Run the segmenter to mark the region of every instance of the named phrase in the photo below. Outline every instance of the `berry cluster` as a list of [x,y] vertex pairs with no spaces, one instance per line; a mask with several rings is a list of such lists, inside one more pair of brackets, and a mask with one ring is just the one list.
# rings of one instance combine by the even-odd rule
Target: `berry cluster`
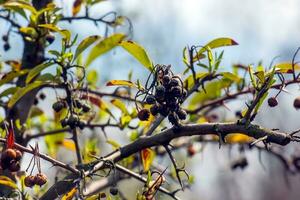
[[[61,120],[61,123],[62,127],[71,126],[69,127],[74,128],[78,126],[79,128],[83,129],[85,125],[85,122],[80,120],[80,119],[77,115],[73,114]],[[90,111],[91,109],[91,107],[77,99],[72,102],[73,107],[81,111],[77,114],[83,113],[86,113]],[[53,110],[56,112],[60,112],[63,108],[67,108],[68,106],[66,101],[64,100],[59,100],[52,105]]]
[[180,106],[187,94],[186,90],[184,89],[182,81],[179,76],[174,75],[170,69],[170,66],[158,66],[156,70],[155,77],[154,93],[148,92],[145,99],[145,103],[152,105],[149,112],[149,109],[141,109],[138,114],[138,118],[141,120],[147,120],[149,117],[151,112],[152,115],[156,116],[158,113],[166,117],[167,116],[170,123],[174,125],[178,125],[178,121],[186,119],[187,114],[185,110],[183,110]]
[[32,186],[37,185],[41,187],[43,185],[47,182],[47,178],[45,174],[41,173],[36,174],[35,176],[31,175],[25,177],[24,182],[25,186],[28,187],[34,187]]
[[20,170],[20,161],[22,157],[22,153],[18,150],[10,148],[6,148],[8,149],[4,150],[1,156],[1,167],[3,170],[7,169],[11,171],[11,172],[15,172]]

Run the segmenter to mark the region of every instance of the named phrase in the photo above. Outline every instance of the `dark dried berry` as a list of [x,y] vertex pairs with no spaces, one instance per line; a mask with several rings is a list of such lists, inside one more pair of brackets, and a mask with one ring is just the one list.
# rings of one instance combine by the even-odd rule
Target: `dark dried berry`
[[24,180],[24,183],[26,187],[33,187],[35,184],[35,177],[31,175],[27,176],[26,176]]
[[10,47],[9,43],[5,43],[3,47],[4,49],[4,51],[7,51],[11,48]]
[[167,106],[163,105],[159,107],[159,113],[164,116],[166,117],[169,113],[169,108]]
[[42,101],[43,100],[46,98],[46,95],[43,93],[40,93],[39,97]]
[[55,112],[59,112],[60,111],[65,107],[65,103],[62,101],[59,101],[55,102],[52,106],[52,107]]
[[83,121],[79,121],[78,126],[80,129],[84,129],[85,125],[85,122]]
[[168,116],[168,119],[171,124],[176,125],[178,124],[178,119],[176,114],[172,112],[172,114],[171,112]]
[[142,121],[147,121],[149,119],[150,115],[150,111],[147,109],[143,109],[139,111],[138,114],[138,118]]
[[300,107],[300,97],[299,97],[295,98],[295,99],[293,104],[296,109],[299,109]]
[[165,87],[161,85],[156,87],[155,95],[156,99],[161,100],[164,98],[165,94]]
[[90,111],[91,109],[91,107],[89,105],[85,104],[83,104],[82,107],[82,111],[85,112],[85,113]]
[[8,41],[8,35],[3,35],[2,38],[3,41],[6,42]]
[[182,93],[182,97],[186,97],[187,95],[187,90],[185,89],[183,89]]
[[105,193],[103,191],[101,194],[100,192],[100,196],[101,200],[102,198],[106,198],[107,197]]
[[35,97],[33,104],[36,105],[39,103],[38,99],[36,98]]
[[114,196],[118,194],[118,188],[116,187],[111,187],[110,190],[110,194]]
[[76,100],[73,102],[74,106],[75,107],[80,109],[81,107],[82,109],[83,104],[78,100]]
[[180,84],[180,80],[179,82],[178,78],[173,77],[170,82],[170,86],[173,87],[181,85]]
[[182,88],[178,86],[174,87],[172,87],[171,90],[172,95],[176,97],[180,97],[182,94]]
[[234,161],[231,165],[231,169],[234,170],[238,168],[244,169],[248,164],[248,162],[246,158],[247,157],[244,157],[240,158]]
[[52,44],[54,42],[55,38],[55,36],[51,34],[48,34],[46,37],[46,41],[50,44]]
[[151,114],[154,116],[156,116],[159,112],[159,106],[156,104],[154,104],[150,109]]
[[242,118],[243,116],[241,111],[236,111],[235,114],[236,117]]
[[163,83],[164,85],[168,85],[170,83],[171,79],[172,78],[168,75],[164,75],[166,76],[163,76]]
[[18,150],[15,150],[16,154],[16,156],[15,160],[17,161],[21,160],[22,156],[22,152]]
[[177,112],[178,118],[181,120],[185,120],[187,116],[187,114],[185,110],[181,109],[180,108]]
[[11,172],[16,172],[20,170],[20,165],[19,161],[13,160],[10,162],[9,169]]
[[44,185],[47,181],[47,178],[45,174],[39,173],[34,177],[34,182],[35,184],[40,186]]
[[156,100],[154,96],[152,95],[148,95],[146,99],[146,103],[149,104],[155,104],[156,102]]
[[60,122],[62,127],[66,127],[68,124],[68,122],[66,118],[62,119]]
[[75,128],[76,124],[77,126],[79,122],[79,118],[76,116],[73,115],[71,116],[67,119],[67,123],[71,128]]
[[274,107],[278,105],[278,102],[276,98],[274,97],[270,97],[268,100],[268,104],[270,107]]

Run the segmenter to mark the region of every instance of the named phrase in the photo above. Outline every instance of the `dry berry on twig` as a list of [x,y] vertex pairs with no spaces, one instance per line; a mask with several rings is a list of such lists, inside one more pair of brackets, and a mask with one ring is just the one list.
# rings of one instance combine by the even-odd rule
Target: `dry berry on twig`
[[118,188],[116,187],[111,187],[110,190],[110,194],[114,196],[118,194]]
[[295,98],[293,105],[296,109],[299,109],[300,107],[300,97],[296,97],[298,98]]
[[27,176],[26,176],[24,180],[24,185],[27,187],[33,187],[35,184],[35,176],[31,175]]
[[42,173],[38,173],[34,178],[34,180],[35,184],[40,186],[44,185],[47,181],[47,176],[46,175]]
[[270,97],[268,100],[268,104],[270,107],[274,107],[278,105],[278,101],[277,101],[276,97]]
[[147,121],[149,119],[150,115],[150,111],[147,109],[141,109],[138,113],[138,118],[142,121]]

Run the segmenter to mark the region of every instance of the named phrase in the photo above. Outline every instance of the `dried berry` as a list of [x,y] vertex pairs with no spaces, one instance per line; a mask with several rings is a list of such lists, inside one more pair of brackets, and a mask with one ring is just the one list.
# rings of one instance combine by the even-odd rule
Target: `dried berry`
[[85,125],[85,122],[83,121],[79,121],[78,126],[80,129],[84,129]]
[[173,77],[170,82],[170,86],[173,87],[179,86],[180,84],[180,80],[179,82],[178,78]]
[[47,178],[45,174],[39,173],[34,177],[34,182],[35,184],[40,186],[44,185],[47,181]]
[[4,49],[4,51],[7,51],[11,48],[10,47],[9,43],[5,43],[3,47]]
[[55,112],[59,112],[60,111],[65,107],[65,103],[62,101],[59,101],[55,102],[52,106],[52,107]]
[[171,90],[171,94],[176,97],[180,97],[182,94],[182,88],[178,86],[174,87],[172,87]]
[[169,114],[168,117],[169,122],[174,125],[178,125],[178,119],[176,114],[172,112],[172,113]]
[[300,107],[300,97],[299,97],[295,98],[295,99],[293,104],[296,109],[299,109]]
[[143,109],[139,111],[138,114],[138,118],[142,121],[147,121],[149,119],[150,115],[150,111],[147,109]]
[[71,128],[75,128],[76,124],[77,126],[79,122],[79,118],[76,116],[72,115],[68,118],[67,123]]
[[82,109],[83,104],[78,100],[77,99],[73,102],[74,106],[75,107],[80,109],[81,107]]
[[35,176],[29,175],[30,176],[26,176],[24,180],[24,183],[26,187],[33,187],[35,184]]
[[274,97],[270,97],[268,100],[268,104],[270,107],[274,107],[278,105],[278,102],[276,98]]
[[118,194],[118,188],[116,187],[111,187],[110,190],[110,194],[114,196]]
[[180,109],[176,112],[177,114],[179,119],[181,120],[185,120],[187,116],[187,114],[185,110],[181,109]]
[[159,107],[159,113],[164,116],[166,117],[169,113],[169,108],[165,105],[163,105]]
[[46,41],[50,44],[52,44],[54,42],[55,38],[55,36],[51,34],[47,34],[49,35],[46,35]]
[[43,93],[40,93],[39,97],[42,101],[43,100],[46,98],[46,95]]
[[12,159],[9,166],[9,170],[12,172],[16,172],[20,170],[20,165],[19,161],[13,160]]
[[16,151],[13,149],[9,148],[5,150],[2,155],[2,158],[5,158],[6,157],[10,160],[16,159]]
[[85,104],[83,104],[82,107],[82,111],[85,112],[85,113],[90,111],[91,109],[91,107],[89,105]]
[[187,148],[187,152],[189,156],[192,156],[196,154],[196,150],[193,144],[189,144]]
[[66,118],[62,119],[60,122],[62,127],[66,127],[68,124],[68,122]]
[[33,104],[36,105],[39,103],[38,99],[36,98],[35,97]]
[[156,104],[154,104],[150,109],[151,114],[154,116],[156,116],[159,112],[159,106]]
[[163,83],[164,85],[168,85],[170,83],[171,79],[172,78],[168,75],[164,75],[166,76],[163,76]]
[[165,87],[161,85],[156,87],[155,96],[157,100],[163,101],[165,94]]
[[2,38],[3,41],[6,42],[8,41],[8,35],[3,35]]
[[16,154],[16,156],[15,160],[17,161],[21,160],[22,156],[22,152],[18,150],[15,150]]
[[156,100],[154,96],[152,95],[148,95],[146,99],[146,103],[149,104],[155,104],[156,102]]

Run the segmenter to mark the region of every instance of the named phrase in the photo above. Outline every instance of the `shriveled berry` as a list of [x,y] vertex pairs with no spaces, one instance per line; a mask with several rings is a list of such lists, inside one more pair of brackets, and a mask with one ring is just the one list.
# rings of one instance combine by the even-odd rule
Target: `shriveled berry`
[[169,113],[169,108],[165,105],[163,105],[159,107],[159,113],[164,116],[166,117]]
[[189,156],[192,156],[196,154],[196,150],[193,144],[189,144],[187,148],[187,152]]
[[159,106],[157,104],[153,104],[155,105],[151,106],[150,111],[153,116],[156,116],[159,112]]
[[300,107],[300,97],[299,97],[295,98],[295,99],[293,104],[296,109],[299,109]]
[[154,96],[152,95],[148,95],[146,99],[146,103],[149,104],[155,104],[156,102],[156,100]]
[[7,51],[11,48],[10,47],[9,43],[5,43],[3,47],[4,49],[4,51]]
[[55,38],[55,36],[51,34],[47,34],[49,35],[46,35],[46,41],[50,44],[52,44],[54,42]]
[[166,76],[163,76],[163,83],[164,85],[168,85],[170,83],[171,79],[172,78],[168,75],[164,75]]
[[55,102],[52,106],[52,107],[55,112],[59,112],[60,111],[65,107],[65,103],[62,101],[59,101]]
[[22,156],[22,152],[18,150],[15,150],[16,154],[16,156],[15,160],[17,161],[21,160]]
[[36,98],[35,97],[33,104],[36,105],[39,103],[38,99]]
[[172,87],[171,90],[172,95],[176,97],[180,97],[182,94],[182,88],[178,86],[174,87]]
[[79,121],[78,126],[80,129],[84,129],[86,123],[83,121]]
[[3,152],[2,157],[6,157],[11,160],[16,159],[16,151],[13,149],[9,148],[7,149]]
[[142,121],[147,121],[149,119],[150,115],[150,111],[147,109],[141,109],[138,113],[138,118]]
[[47,178],[45,174],[39,173],[34,177],[34,182],[35,184],[40,186],[44,185],[47,181]]
[[268,100],[268,104],[270,107],[274,107],[278,105],[278,102],[276,98],[274,97],[270,97]]
[[118,194],[118,188],[116,187],[111,187],[110,190],[110,194],[114,196]]
[[66,127],[68,124],[68,122],[66,118],[62,119],[60,122],[62,127]]
[[13,160],[10,162],[9,170],[12,172],[16,172],[20,170],[20,165],[19,161]]
[[74,107],[79,108],[79,109],[82,108],[82,104],[83,105],[79,100],[75,100],[74,103]]
[[172,112],[172,114],[171,112],[168,116],[168,119],[171,124],[176,125],[178,124],[178,119],[176,114]]
[[165,87],[161,85],[156,87],[155,95],[156,99],[161,100],[164,98],[165,94]]
[[24,183],[26,187],[33,187],[35,184],[35,176],[31,175],[27,176],[26,176],[24,180]]
[[181,85],[180,84],[180,80],[179,82],[178,78],[173,77],[170,82],[170,86],[173,87]]
[[67,121],[67,124],[72,128],[74,128],[77,124],[78,126],[79,120],[80,119],[76,116],[73,115],[69,117]]
[[179,119],[181,120],[185,120],[187,116],[187,114],[185,110],[181,109],[180,109],[176,112],[177,114]]
[[3,35],[2,38],[3,41],[6,42],[8,41],[8,35]]

